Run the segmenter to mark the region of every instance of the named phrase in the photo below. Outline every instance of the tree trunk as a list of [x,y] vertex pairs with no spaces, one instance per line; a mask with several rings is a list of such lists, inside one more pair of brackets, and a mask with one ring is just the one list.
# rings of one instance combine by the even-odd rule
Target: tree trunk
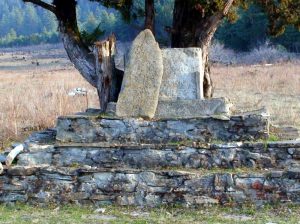
[[115,69],[114,60],[116,41],[115,35],[111,35],[106,41],[96,42],[95,45],[94,54],[96,57],[96,72],[98,79],[97,84],[97,88],[100,104],[101,112],[105,112],[108,103],[117,101],[121,86],[121,77],[117,76],[117,73]]
[[229,0],[225,3],[224,10],[219,12],[213,13],[215,14],[206,17],[204,9],[200,4],[196,4],[189,0],[184,1],[180,0],[175,0],[173,20],[173,24],[172,41],[171,46],[175,48],[196,47],[200,47],[202,51],[204,74],[204,81],[203,85],[204,93],[205,98],[211,98],[213,95],[213,85],[210,73],[209,54],[209,49],[211,45],[211,42],[217,28],[220,24],[222,20],[227,13],[233,2],[233,0]]
[[154,0],[145,0],[145,29],[150,29],[155,36],[155,9]]
[[80,73],[92,86],[97,87],[97,79],[95,67],[95,62],[92,53],[87,46],[83,43],[78,27],[77,23],[76,8],[76,0],[71,0],[63,1],[55,0],[53,1],[56,6],[56,16],[59,22],[59,29],[64,47],[70,60],[74,65],[75,67]]
[[79,72],[91,85],[97,89],[98,97],[99,97],[100,109],[105,112],[108,103],[112,101],[117,101],[118,95],[120,90],[120,86],[123,78],[115,76],[114,62],[113,57],[114,57],[116,40],[114,35],[111,36],[105,41],[95,43],[94,51],[91,51],[88,46],[85,45],[81,38],[81,35],[78,28],[76,14],[76,1],[72,0],[67,0],[68,4],[62,1],[56,0],[57,11],[56,13],[59,23],[59,30],[61,34],[63,43],[69,58]]
[[75,67],[80,73],[93,87],[97,87],[97,79],[94,60],[92,55],[80,41],[78,41],[78,36],[74,34],[71,30],[69,33],[67,28],[66,28],[62,25],[60,25],[61,36],[64,47],[70,60],[74,65]]

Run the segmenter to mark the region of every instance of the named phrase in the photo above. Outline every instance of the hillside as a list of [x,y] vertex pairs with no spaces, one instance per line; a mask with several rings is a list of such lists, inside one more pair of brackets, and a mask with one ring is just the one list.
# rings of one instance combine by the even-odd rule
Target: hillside
[[[0,2],[0,47],[28,45],[43,43],[56,43],[60,41],[57,31],[57,22],[54,16],[50,13],[38,7],[35,7],[31,4],[24,4],[22,0],[5,0]],[[219,29],[216,35],[216,39],[220,42],[224,44],[226,48],[231,48],[238,51],[248,51],[268,41],[275,45],[279,45],[284,49],[295,52],[300,52],[300,32],[294,28],[288,27],[284,35],[276,38],[268,36],[267,31],[267,18],[260,8],[256,7],[251,7],[247,12],[240,10],[240,20],[234,24],[224,22],[223,26]],[[78,0],[78,20],[81,31],[91,32],[100,24],[100,29],[104,32],[103,36],[113,32],[117,35],[118,40],[125,41],[131,40],[138,32],[143,22],[139,16],[129,24],[123,21],[120,14],[116,11],[111,9],[107,9],[98,4],[83,0]],[[169,36],[164,30],[164,26],[170,26],[172,22],[173,0],[158,0],[156,6],[157,17],[156,22],[157,31],[156,35],[161,44],[165,45],[169,45]],[[138,10],[143,8],[142,0],[134,1],[135,6]]]

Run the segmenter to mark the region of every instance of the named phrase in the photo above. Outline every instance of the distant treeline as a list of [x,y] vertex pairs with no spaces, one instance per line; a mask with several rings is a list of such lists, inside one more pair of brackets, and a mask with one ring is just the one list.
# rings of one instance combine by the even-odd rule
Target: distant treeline
[[[59,35],[57,31],[57,23],[55,17],[50,13],[38,7],[35,7],[31,4],[24,4],[22,0],[2,0],[0,3],[0,47],[15,46],[19,46],[44,43],[56,43],[60,41]],[[227,47],[239,51],[247,51],[268,41],[277,45],[281,45],[283,49],[287,49],[289,51],[300,52],[300,32],[292,27],[288,27],[284,35],[274,38],[267,35],[267,26],[268,22],[265,14],[257,7],[252,6],[248,11],[240,10],[240,20],[234,24],[225,23],[218,31],[215,37],[216,40],[222,43]],[[104,31],[103,35],[114,32],[117,36],[118,40],[127,41],[132,39],[143,25],[142,18],[128,24],[122,20],[121,15],[117,12],[111,9],[107,9],[96,3],[88,3],[84,0],[78,0],[78,19],[80,30],[87,32],[91,32],[99,26]],[[158,0],[156,6],[157,20],[156,18],[157,37],[160,42],[165,45],[169,45],[169,36],[165,31],[164,27],[172,25],[172,13],[174,0]],[[137,7],[143,7],[141,0],[134,1]]]

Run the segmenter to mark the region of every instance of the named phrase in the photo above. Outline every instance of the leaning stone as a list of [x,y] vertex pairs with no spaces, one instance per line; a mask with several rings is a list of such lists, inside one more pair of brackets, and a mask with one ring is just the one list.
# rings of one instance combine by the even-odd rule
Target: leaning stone
[[159,94],[163,73],[163,63],[162,54],[158,44],[150,30],[145,30],[139,34],[137,38],[134,41],[130,53],[128,66],[125,70],[124,81],[123,79],[122,89],[120,93],[116,111],[118,116],[123,117],[134,117],[153,118],[157,107]]
[[217,98],[219,99],[201,100],[189,100],[167,101],[159,101],[157,109],[155,116],[157,118],[163,119],[174,118],[193,118],[210,116],[217,115],[222,115],[229,116],[231,111],[230,112],[231,105],[227,99],[223,98]]
[[203,99],[203,80],[204,78],[202,58],[202,50],[199,48],[168,48],[162,50],[163,55],[163,59],[164,71],[162,83],[160,91],[160,100],[163,101],[168,100],[172,101],[181,100],[188,100]]

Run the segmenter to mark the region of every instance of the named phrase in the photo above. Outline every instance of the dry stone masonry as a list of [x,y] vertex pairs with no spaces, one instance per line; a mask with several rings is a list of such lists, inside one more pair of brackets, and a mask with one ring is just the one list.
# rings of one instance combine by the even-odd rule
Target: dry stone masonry
[[250,141],[268,138],[269,122],[269,117],[263,113],[254,114],[245,114],[228,117],[219,116],[213,117],[204,117],[185,119],[166,119],[152,120],[134,119],[130,118],[126,119],[121,119],[117,117],[108,117],[104,118],[96,115],[90,115],[88,116],[83,114],[79,115],[59,117],[57,123],[57,140],[66,143],[70,142],[77,143],[99,143],[103,142],[118,143],[147,143],[151,144],[158,143],[170,143],[188,141],[208,142],[215,141]]
[[261,143],[200,144],[190,143],[192,145],[133,145],[129,146],[109,144],[101,146],[100,144],[87,146],[83,144],[77,145],[73,143],[66,145],[61,145],[55,140],[56,130],[33,134],[26,142],[26,152],[20,155],[16,165],[6,169],[0,177],[0,203],[27,202],[43,205],[56,203],[61,204],[73,203],[101,205],[108,204],[142,206],[178,205],[195,206],[218,204],[269,203],[287,202],[300,203],[300,142],[294,141],[285,142]]
[[56,144],[45,146],[44,148],[38,147],[38,150],[31,146],[27,148],[31,149],[18,157],[18,165],[25,166],[39,166],[43,165],[63,167],[82,166],[87,165],[93,167],[111,168],[158,169],[171,168],[178,169],[182,168],[203,169],[223,168],[226,169],[245,168],[264,169],[283,169],[296,167],[300,165],[300,142],[292,141],[288,142],[260,143],[246,143],[200,144],[193,143],[169,144],[115,144],[111,145],[107,144]]

